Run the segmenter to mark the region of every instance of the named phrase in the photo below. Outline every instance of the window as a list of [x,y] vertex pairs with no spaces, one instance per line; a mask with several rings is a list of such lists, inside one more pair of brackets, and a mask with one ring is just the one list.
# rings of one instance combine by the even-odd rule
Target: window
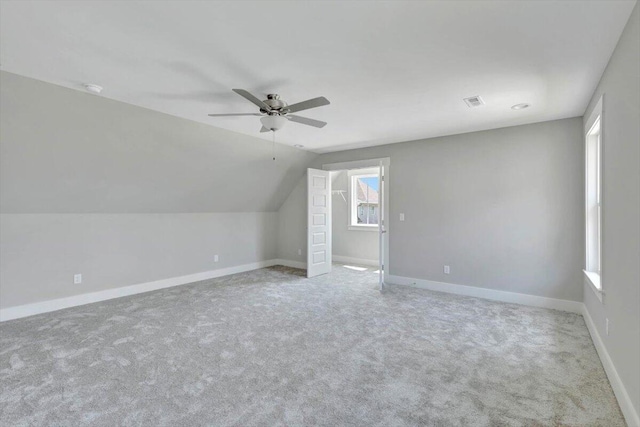
[[602,273],[602,149],[602,100],[600,100],[587,123],[585,138],[585,166],[586,174],[585,178],[586,224],[586,248],[585,275],[594,288],[601,293],[602,289],[601,277]]
[[379,218],[379,180],[377,168],[348,171],[349,181],[349,229],[366,230],[377,230]]

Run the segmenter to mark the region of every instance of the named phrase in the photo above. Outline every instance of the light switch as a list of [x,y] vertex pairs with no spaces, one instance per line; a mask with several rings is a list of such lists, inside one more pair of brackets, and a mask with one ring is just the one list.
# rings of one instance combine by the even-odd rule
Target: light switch
[[400,213],[399,215],[399,219],[400,221],[404,221],[405,219],[405,215],[404,213]]

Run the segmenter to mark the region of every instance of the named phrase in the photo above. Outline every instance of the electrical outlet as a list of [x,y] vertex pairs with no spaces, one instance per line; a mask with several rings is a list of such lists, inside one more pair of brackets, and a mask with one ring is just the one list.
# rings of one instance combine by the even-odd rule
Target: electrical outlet
[[214,262],[217,262],[215,263],[219,262],[219,257],[218,255],[214,255]]
[[302,249],[298,249],[298,255],[301,256],[302,254]]
[[444,274],[450,274],[450,266],[448,265],[444,265]]
[[609,320],[610,319],[606,318],[606,335],[609,335],[609,329],[610,323],[609,325]]
[[82,282],[82,274],[75,274],[74,277],[74,284],[81,284]]

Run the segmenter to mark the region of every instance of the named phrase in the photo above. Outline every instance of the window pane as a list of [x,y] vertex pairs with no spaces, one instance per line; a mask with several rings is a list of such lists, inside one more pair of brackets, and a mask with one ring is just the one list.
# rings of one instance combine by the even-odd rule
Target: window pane
[[599,203],[596,211],[597,213],[597,217],[596,221],[597,233],[596,232],[597,240],[597,244],[595,258],[596,258],[595,263],[595,267],[600,275],[601,269],[601,207]]
[[358,208],[357,224],[374,225],[378,224],[378,214],[379,210],[378,203],[378,197],[379,181],[377,175],[364,175],[360,176],[357,176],[353,183],[356,188],[353,190],[356,195],[356,201]]
[[601,130],[598,118],[591,130],[586,136],[586,228],[586,243],[587,247],[586,270],[599,274],[601,269],[601,166]]
[[600,134],[597,135],[596,152],[595,156],[596,158],[595,165],[596,185],[595,183],[596,189],[596,202],[600,204],[601,196],[600,194],[601,190],[601,179],[600,175],[601,167],[601,155],[600,138]]

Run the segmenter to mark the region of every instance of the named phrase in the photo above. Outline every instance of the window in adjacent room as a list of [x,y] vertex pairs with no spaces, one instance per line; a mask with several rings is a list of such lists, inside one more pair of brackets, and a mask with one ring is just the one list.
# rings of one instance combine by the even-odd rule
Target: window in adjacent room
[[586,126],[585,143],[585,158],[586,174],[585,178],[586,190],[585,196],[586,204],[586,257],[585,274],[589,282],[600,292],[602,291],[602,173],[602,146],[603,142],[602,121],[602,98],[596,106]]
[[379,211],[379,199],[378,197],[379,185],[378,168],[364,169],[349,171],[349,225],[349,229],[372,230],[378,229]]

